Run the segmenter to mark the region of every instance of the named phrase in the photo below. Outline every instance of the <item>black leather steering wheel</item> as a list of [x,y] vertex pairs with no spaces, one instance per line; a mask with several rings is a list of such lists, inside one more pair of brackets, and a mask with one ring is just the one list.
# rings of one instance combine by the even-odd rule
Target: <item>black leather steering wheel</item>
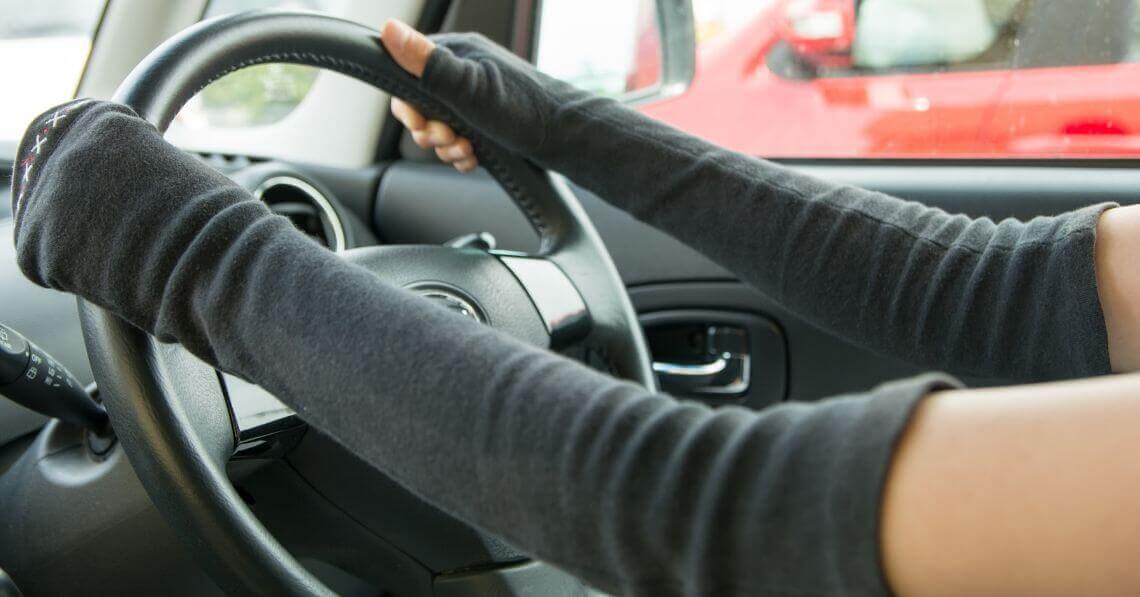
[[[472,140],[480,160],[528,218],[541,239],[536,255],[492,255],[455,257],[458,250],[445,248],[373,247],[349,256],[391,282],[405,285],[408,279],[437,280],[445,287],[475,294],[468,284],[473,271],[511,272],[494,283],[503,286],[474,300],[495,303],[482,305],[494,327],[543,329],[551,346],[583,345],[600,357],[614,374],[655,389],[655,380],[642,333],[622,282],[603,243],[565,182],[483,137],[429,95],[386,54],[376,31],[344,20],[304,13],[260,12],[233,15],[199,23],[164,43],[138,64],[113,98],[131,107],[160,130],[165,130],[185,102],[209,83],[233,71],[256,64],[280,62],[314,66],[343,73],[413,102],[434,118],[441,119]],[[246,506],[226,477],[225,466],[235,447],[235,434],[229,406],[216,372],[176,345],[165,345],[97,306],[79,301],[87,352],[114,426],[136,472],[157,508],[179,534],[186,538],[200,561],[221,587],[231,592],[284,595],[332,594],[270,535]],[[527,323],[506,321],[521,295],[534,307],[515,310]]]

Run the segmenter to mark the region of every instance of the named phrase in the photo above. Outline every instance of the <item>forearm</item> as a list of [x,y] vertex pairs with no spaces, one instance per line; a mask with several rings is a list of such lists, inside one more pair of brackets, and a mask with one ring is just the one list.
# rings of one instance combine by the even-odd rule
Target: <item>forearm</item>
[[1136,456],[1140,443],[1135,430],[1140,426],[1140,375],[1046,385],[944,393],[924,402],[899,448],[887,487],[882,528],[885,565],[893,588],[901,595],[1132,595],[1140,593],[1140,571],[1134,557],[1140,550],[1140,519],[1135,508],[1140,485]]
[[477,44],[472,51],[462,40],[457,46],[473,58],[460,61],[437,49],[424,72],[424,84],[442,97],[454,97],[454,108],[519,151],[695,248],[808,321],[854,343],[922,365],[970,375],[1021,380],[1041,380],[1089,376],[1110,372],[1104,317],[1097,295],[1094,250],[1098,217],[1107,205],[1028,222],[974,219],[873,192],[829,183],[772,163],[722,149],[639,114],[615,102],[576,89]]
[[[1102,207],[1026,223],[968,218],[870,191],[828,183],[764,161],[735,154],[611,107],[616,120],[586,118],[565,139],[607,139],[589,148],[570,145],[565,155],[596,155],[597,160],[560,160],[568,175],[637,216],[693,246],[805,319],[857,344],[930,367],[966,374],[1021,380],[1040,380],[1108,373],[1103,317],[1097,300],[1094,261],[1096,222]],[[630,164],[616,176],[599,164]]]
[[[876,542],[880,493],[895,440],[916,401],[929,390],[947,387],[940,378],[930,378],[816,405],[784,405],[759,413],[731,408],[716,411],[653,394],[445,313],[425,301],[388,286],[304,241],[294,243],[282,237],[240,249],[278,258],[223,274],[192,295],[213,295],[207,288],[246,286],[219,300],[197,301],[183,320],[201,322],[220,363],[264,385],[313,425],[432,504],[614,594],[701,595],[885,593]],[[237,299],[242,308],[217,307]],[[315,270],[329,283],[312,280]]]

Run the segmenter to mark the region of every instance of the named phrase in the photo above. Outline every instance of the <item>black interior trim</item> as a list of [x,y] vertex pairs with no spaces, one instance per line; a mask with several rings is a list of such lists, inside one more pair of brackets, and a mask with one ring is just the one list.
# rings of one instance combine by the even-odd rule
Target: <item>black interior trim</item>
[[536,43],[540,14],[541,0],[515,0],[514,13],[512,21],[512,29],[511,42],[508,47],[517,54],[531,61],[535,60]]
[[12,166],[10,163],[0,162],[0,221],[11,216],[10,186],[11,182],[10,174],[12,170]]

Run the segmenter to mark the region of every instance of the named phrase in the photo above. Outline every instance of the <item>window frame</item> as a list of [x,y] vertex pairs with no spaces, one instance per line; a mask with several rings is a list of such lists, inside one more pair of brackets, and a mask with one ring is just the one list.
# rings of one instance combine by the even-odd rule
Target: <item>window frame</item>
[[[83,58],[82,66],[71,90],[70,97],[63,99],[65,101],[81,97],[87,75],[96,46],[99,42],[104,22],[107,16],[112,0],[100,0],[101,4],[89,34],[89,43],[86,54]],[[20,141],[19,137],[12,139],[0,139],[0,164],[6,161],[10,163],[14,162]],[[3,180],[8,180],[6,175]]]
[[[691,83],[696,71],[696,38],[692,5],[688,0],[654,0],[656,22],[662,54],[660,78],[654,85],[616,96],[619,101],[635,106],[645,103],[667,99],[684,93]],[[544,0],[521,0],[518,5],[527,5],[521,8],[531,11],[527,21],[532,25],[526,57],[532,64],[536,63],[538,49],[541,43],[541,24]]]

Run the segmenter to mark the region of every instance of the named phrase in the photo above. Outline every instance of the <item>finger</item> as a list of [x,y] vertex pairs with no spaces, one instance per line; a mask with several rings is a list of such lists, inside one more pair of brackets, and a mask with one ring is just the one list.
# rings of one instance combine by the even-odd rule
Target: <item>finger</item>
[[474,157],[474,152],[470,141],[460,136],[456,141],[448,145],[437,147],[436,152],[439,158],[446,162],[455,162]]
[[391,107],[394,116],[410,130],[416,131],[424,128],[427,123],[426,118],[417,110],[407,103],[398,98],[392,98]]
[[449,145],[456,141],[456,136],[453,130],[447,125],[438,121],[428,121],[426,125],[419,130],[411,130],[412,136],[416,144],[425,149],[429,149]]
[[416,145],[424,149],[433,149],[435,146],[428,135],[426,130],[420,129],[422,130],[412,130],[411,133],[412,138]]
[[451,157],[444,147],[436,147],[435,152],[438,158],[442,161],[446,163],[451,163],[457,161],[456,159]]
[[457,137],[453,129],[442,121],[428,121],[424,129],[433,146],[437,147],[449,145],[455,142]]
[[467,159],[455,162],[453,165],[458,171],[464,173],[472,171],[478,166],[478,162],[476,158],[472,157]]
[[389,19],[385,24],[381,33],[381,41],[394,60],[404,69],[418,78],[422,75],[435,44],[430,39],[399,20]]

